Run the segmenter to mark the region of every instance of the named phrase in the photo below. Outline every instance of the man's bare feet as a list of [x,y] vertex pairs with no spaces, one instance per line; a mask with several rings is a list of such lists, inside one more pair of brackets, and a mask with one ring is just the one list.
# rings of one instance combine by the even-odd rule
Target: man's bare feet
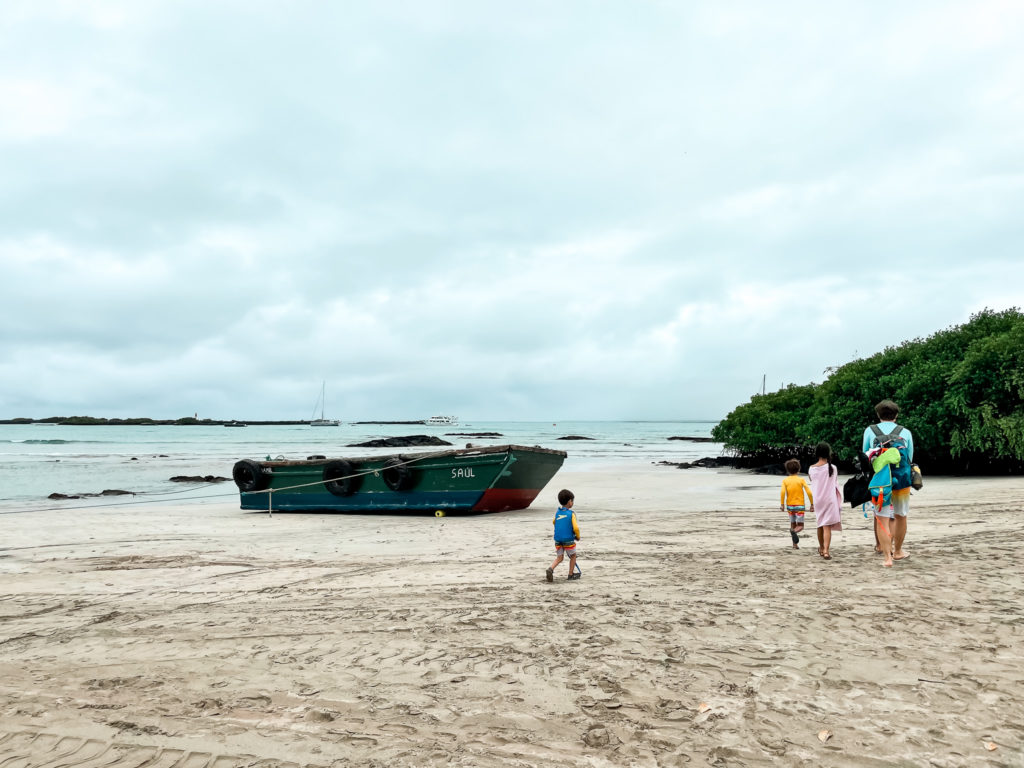
[[883,566],[889,568],[893,567],[893,561],[891,558],[887,558],[883,563]]
[[893,560],[900,560],[907,559],[910,557],[910,553],[902,550],[897,552],[893,556]]

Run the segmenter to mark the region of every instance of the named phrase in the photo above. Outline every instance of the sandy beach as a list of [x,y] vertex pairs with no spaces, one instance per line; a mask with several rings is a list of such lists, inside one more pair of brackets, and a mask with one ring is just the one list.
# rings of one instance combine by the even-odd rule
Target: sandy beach
[[[817,556],[812,524],[795,552],[778,505],[779,478],[728,471],[643,468],[558,474],[529,511],[455,518],[246,513],[232,503],[121,505],[102,509],[0,513],[0,767],[51,766],[750,766],[1024,766],[1024,611],[1020,549],[1024,534],[1024,478],[929,478],[912,500],[906,560],[887,570],[873,553],[870,522],[848,505],[828,563]],[[573,489],[583,537],[580,581],[567,581],[564,563],[553,584],[546,583],[555,495],[562,486]]]

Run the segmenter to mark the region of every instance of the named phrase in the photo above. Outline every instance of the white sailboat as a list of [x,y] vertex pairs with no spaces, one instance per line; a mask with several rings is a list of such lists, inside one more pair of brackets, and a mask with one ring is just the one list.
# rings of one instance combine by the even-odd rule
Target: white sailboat
[[[324,417],[325,403],[325,382],[323,382],[321,392],[317,402],[314,407],[313,417],[311,418],[310,425],[315,427],[326,426],[339,426],[339,420],[335,419],[328,419]],[[320,409],[320,414],[319,418],[316,417],[317,404]]]

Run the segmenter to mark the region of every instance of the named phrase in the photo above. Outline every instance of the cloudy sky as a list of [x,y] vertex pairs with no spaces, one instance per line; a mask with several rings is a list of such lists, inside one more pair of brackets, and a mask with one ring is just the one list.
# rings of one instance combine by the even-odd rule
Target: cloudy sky
[[1024,306],[1024,6],[1014,2],[557,2],[409,2],[5,0],[0,15],[0,418],[64,415],[308,419],[325,380],[328,417],[401,419],[451,412],[469,420],[720,418],[762,388],[822,380],[826,368],[965,321],[979,309]]

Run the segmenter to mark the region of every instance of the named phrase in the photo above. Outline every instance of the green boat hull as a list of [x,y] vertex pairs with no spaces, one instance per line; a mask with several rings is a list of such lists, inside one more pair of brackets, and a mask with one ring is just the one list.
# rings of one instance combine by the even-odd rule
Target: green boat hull
[[498,512],[527,508],[561,466],[566,457],[566,452],[535,447],[507,445],[417,454],[403,454],[357,458],[260,461],[243,460],[236,463],[233,474],[240,491],[241,508],[246,510],[368,512],[399,511]]

